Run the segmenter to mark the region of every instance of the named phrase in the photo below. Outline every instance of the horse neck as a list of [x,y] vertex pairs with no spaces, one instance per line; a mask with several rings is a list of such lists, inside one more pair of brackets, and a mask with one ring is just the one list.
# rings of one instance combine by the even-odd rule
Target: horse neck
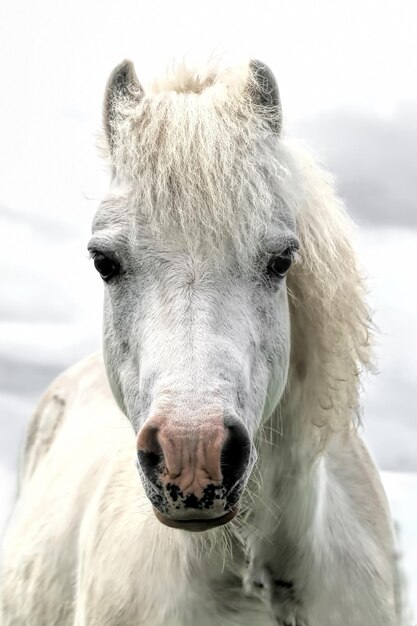
[[313,424],[309,412],[311,408],[306,403],[302,391],[298,395],[293,387],[294,393],[280,404],[258,433],[257,442],[258,460],[257,467],[248,487],[247,507],[249,524],[245,534],[250,545],[261,540],[275,545],[280,537],[288,542],[297,544],[305,535],[314,522],[320,495],[320,488],[323,469],[321,445],[317,428]]

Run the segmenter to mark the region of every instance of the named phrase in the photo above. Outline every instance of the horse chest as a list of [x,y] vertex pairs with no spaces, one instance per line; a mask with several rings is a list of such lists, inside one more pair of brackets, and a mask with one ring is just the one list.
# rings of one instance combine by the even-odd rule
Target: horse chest
[[309,626],[304,614],[301,603],[293,583],[288,581],[275,579],[269,576],[269,572],[264,572],[263,576],[258,575],[256,579],[252,580],[246,580],[245,585],[248,592],[258,596],[267,608],[278,626]]
[[[222,626],[277,626],[310,626],[303,617],[301,605],[295,586],[291,582],[279,581],[273,577],[272,573],[265,570],[263,578],[253,578],[250,573],[250,568],[246,567],[241,575],[226,573],[218,578],[213,578],[207,581],[207,586],[202,594],[200,589],[200,610],[202,596],[210,603],[206,610],[211,616],[209,624],[215,623]],[[205,622],[194,619],[190,624],[205,626]]]
[[278,622],[271,611],[271,607],[256,594],[246,594],[241,584],[239,588],[232,584],[221,585],[221,581],[216,581],[203,591],[200,589],[193,606],[188,603],[184,606],[184,615],[177,626],[213,626],[250,626],[283,626],[284,622]]

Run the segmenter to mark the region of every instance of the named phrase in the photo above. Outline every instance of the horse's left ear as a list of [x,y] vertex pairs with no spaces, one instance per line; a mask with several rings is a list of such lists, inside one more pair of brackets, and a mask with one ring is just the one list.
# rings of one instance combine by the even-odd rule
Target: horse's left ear
[[136,106],[144,96],[144,90],[136,75],[133,63],[129,60],[125,60],[113,70],[108,81],[105,92],[103,115],[104,129],[110,150],[112,154],[116,143],[117,126],[123,119],[129,106]]
[[278,86],[274,75],[268,66],[258,60],[251,60],[249,64],[249,74],[250,72],[249,87],[250,95],[259,113],[268,123],[274,133],[280,135],[282,124],[282,113],[280,96]]

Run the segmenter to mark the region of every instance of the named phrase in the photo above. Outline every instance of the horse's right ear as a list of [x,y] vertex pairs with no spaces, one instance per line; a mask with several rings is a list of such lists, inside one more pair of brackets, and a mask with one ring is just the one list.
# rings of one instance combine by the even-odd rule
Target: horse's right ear
[[130,104],[134,106],[138,104],[144,95],[144,90],[136,75],[133,63],[129,60],[125,60],[113,70],[110,76],[106,87],[104,103],[103,118],[104,128],[111,155],[116,144],[117,126],[123,119]]
[[260,116],[267,122],[274,134],[280,135],[282,124],[282,114],[280,94],[276,80],[274,75],[268,66],[260,61],[252,59],[249,64],[249,70],[250,74],[249,83],[249,90],[250,96],[255,105]]

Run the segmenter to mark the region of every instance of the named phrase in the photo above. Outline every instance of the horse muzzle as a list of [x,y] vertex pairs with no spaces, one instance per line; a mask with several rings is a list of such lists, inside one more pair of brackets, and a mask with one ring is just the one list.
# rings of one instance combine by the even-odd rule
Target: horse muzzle
[[212,413],[204,419],[194,420],[191,427],[185,420],[173,419],[165,415],[149,417],[139,432],[137,441],[138,465],[145,491],[153,506],[157,519],[166,526],[191,531],[203,531],[223,525],[232,520],[237,513],[240,496],[246,483],[252,452],[252,446],[246,427],[235,418]]

